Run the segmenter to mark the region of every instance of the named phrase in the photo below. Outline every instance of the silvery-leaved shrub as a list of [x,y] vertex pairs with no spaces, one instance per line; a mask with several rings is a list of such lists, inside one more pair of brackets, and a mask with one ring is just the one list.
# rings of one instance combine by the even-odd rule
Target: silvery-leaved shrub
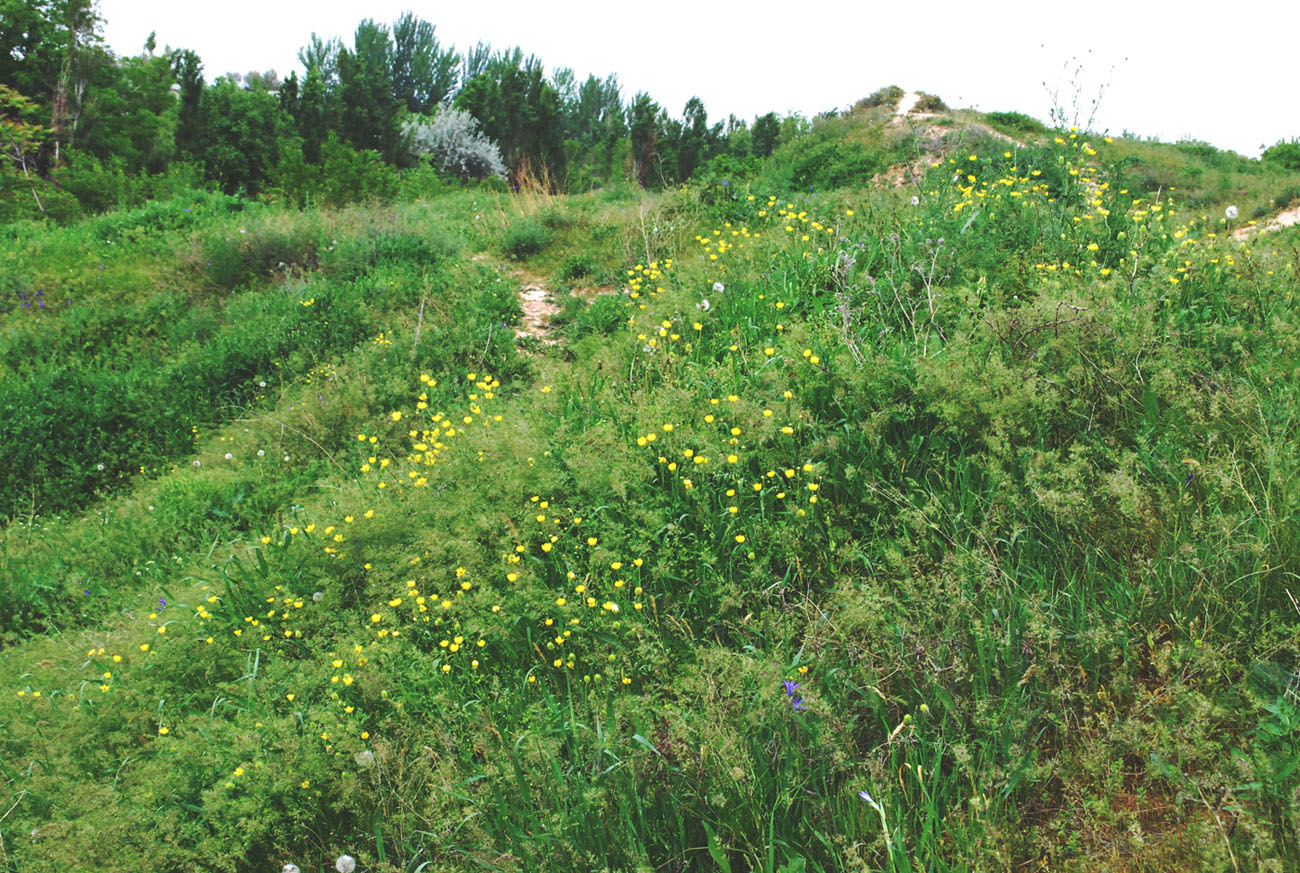
[[405,124],[404,131],[410,139],[412,152],[419,157],[428,156],[432,163],[443,172],[465,179],[481,179],[506,176],[506,169],[498,145],[480,131],[477,120],[467,112],[453,109],[444,109],[431,118],[412,119]]

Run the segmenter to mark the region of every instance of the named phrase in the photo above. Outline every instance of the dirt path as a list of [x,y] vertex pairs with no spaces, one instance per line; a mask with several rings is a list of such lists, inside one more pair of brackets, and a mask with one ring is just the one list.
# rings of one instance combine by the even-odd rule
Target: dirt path
[[[506,264],[495,263],[494,268],[504,274],[508,275],[520,284],[519,302],[522,313],[519,324],[515,329],[516,339],[532,338],[546,345],[558,345],[560,341],[554,334],[551,322],[553,317],[563,309],[556,301],[545,278],[522,267],[508,268]],[[611,285],[573,287],[568,294],[584,301],[588,305],[600,296],[617,293],[618,289]],[[492,260],[487,254],[472,255],[471,260],[482,263]]]
[[1300,205],[1296,205],[1280,212],[1266,221],[1252,226],[1244,226],[1232,232],[1233,240],[1244,240],[1256,233],[1263,233],[1274,232],[1282,229],[1300,224]]
[[986,135],[993,139],[1021,148],[1026,147],[1024,143],[981,122],[969,122],[960,126],[946,126],[930,121],[945,113],[917,112],[915,108],[923,97],[920,93],[908,91],[899,100],[891,123],[895,125],[907,125],[920,141],[925,155],[908,163],[893,165],[876,177],[885,184],[894,187],[903,187],[918,182],[932,166],[935,160],[951,149],[943,143],[955,135]]
[[551,293],[546,287],[544,278],[520,268],[509,273],[520,283],[519,301],[523,314],[519,326],[514,330],[517,338],[530,337],[548,345],[558,344],[558,340],[552,334],[551,319],[560,310]]
[[896,116],[905,116],[910,113],[921,99],[921,95],[916,92],[906,92],[897,104],[896,111]]

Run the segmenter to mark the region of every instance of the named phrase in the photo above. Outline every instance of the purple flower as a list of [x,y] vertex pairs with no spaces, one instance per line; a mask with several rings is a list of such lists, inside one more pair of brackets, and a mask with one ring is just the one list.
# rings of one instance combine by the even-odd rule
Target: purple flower
[[793,680],[783,680],[784,689],[787,697],[793,696],[794,692],[800,687],[800,683]]
[[797,712],[800,711],[805,711],[804,701],[803,698],[796,697],[791,700],[792,710]]

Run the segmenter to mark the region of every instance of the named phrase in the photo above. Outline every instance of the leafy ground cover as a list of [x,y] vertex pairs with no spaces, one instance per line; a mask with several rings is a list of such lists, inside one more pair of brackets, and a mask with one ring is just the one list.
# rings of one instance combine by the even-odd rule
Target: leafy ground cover
[[[652,197],[620,191],[556,198],[470,189],[374,207],[306,213],[202,194],[65,228],[14,226],[0,349],[7,479],[0,556],[1,867],[13,870],[327,870],[345,853],[363,870],[1285,870],[1300,864],[1297,555],[1297,230],[1238,240],[1216,192],[1134,183],[1134,150],[1184,169],[1203,153],[1055,131],[1024,143],[956,136],[929,156],[916,186],[867,185],[899,153],[869,151],[889,138],[848,121],[844,149],[828,134],[808,153]],[[607,285],[616,293],[570,297],[551,345],[517,337],[512,257],[562,290]],[[826,171],[840,187],[808,191],[803,174]],[[63,306],[23,306],[38,289]]]

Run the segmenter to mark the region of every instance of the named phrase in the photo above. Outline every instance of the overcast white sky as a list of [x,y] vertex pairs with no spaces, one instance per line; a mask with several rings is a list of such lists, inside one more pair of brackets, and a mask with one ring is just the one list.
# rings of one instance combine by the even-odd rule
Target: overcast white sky
[[407,8],[436,25],[439,39],[463,49],[482,39],[499,49],[518,45],[553,68],[571,66],[579,75],[617,73],[626,98],[643,89],[676,116],[693,94],[703,98],[712,120],[732,114],[749,119],[766,111],[812,113],[848,105],[887,83],[938,94],[952,107],[1020,111],[1045,120],[1052,105],[1046,82],[1068,109],[1074,102],[1073,70],[1083,63],[1080,93],[1084,119],[1103,85],[1097,128],[1165,139],[1196,138],[1252,156],[1277,141],[1300,136],[1300,76],[1293,44],[1300,30],[1300,0],[1256,0],[1252,3],[1150,0],[952,2],[932,0],[914,6],[899,0],[739,2],[660,0],[635,4],[589,0],[488,0],[434,3],[427,0],[369,0],[365,3],[297,0],[99,0],[107,43],[118,54],[138,54],[149,32],[156,31],[159,46],[192,48],[202,57],[209,81],[222,73],[274,69],[283,76],[299,67],[295,54],[312,33],[349,39],[364,16],[388,24]]

